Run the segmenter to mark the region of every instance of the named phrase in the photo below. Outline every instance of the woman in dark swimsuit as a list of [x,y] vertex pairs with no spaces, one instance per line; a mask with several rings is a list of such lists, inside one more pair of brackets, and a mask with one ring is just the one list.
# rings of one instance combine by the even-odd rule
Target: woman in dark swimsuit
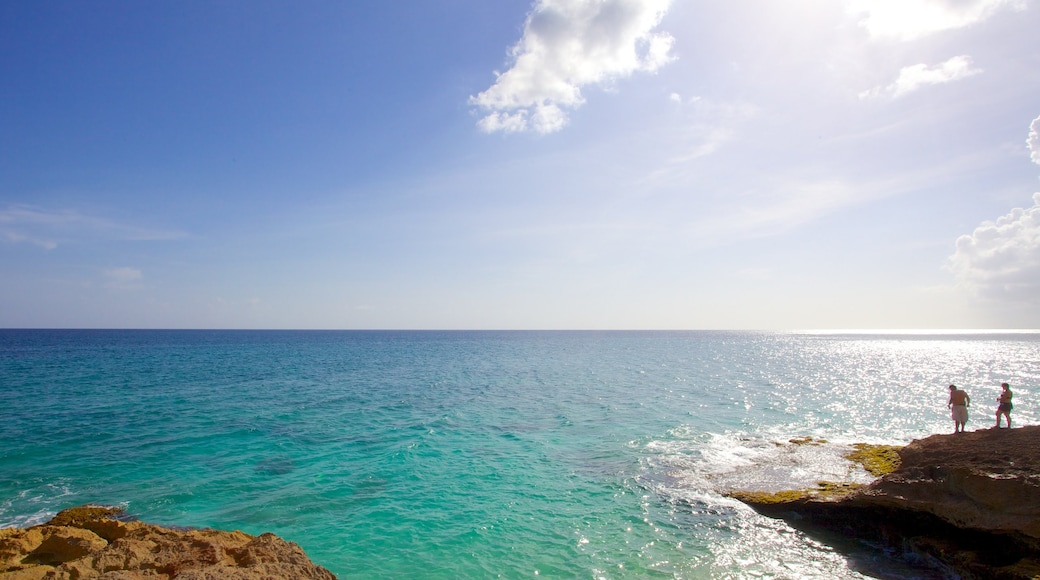
[[1003,390],[997,400],[999,404],[996,413],[996,428],[1000,428],[1001,422],[1001,414],[1007,419],[1008,428],[1011,428],[1011,424],[1010,413],[1013,407],[1012,402],[1013,394],[1009,387],[1009,383],[1002,383],[1001,386]]

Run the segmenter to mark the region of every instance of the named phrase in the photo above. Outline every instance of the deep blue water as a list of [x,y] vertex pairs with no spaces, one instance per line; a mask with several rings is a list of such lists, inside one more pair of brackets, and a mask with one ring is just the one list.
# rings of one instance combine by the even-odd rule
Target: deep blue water
[[[139,518],[161,524],[274,532],[301,545],[313,559],[342,577],[368,577],[803,578],[928,577],[865,545],[824,545],[723,496],[731,488],[772,489],[812,485],[819,479],[869,481],[869,477],[840,458],[842,446],[855,442],[898,443],[952,429],[945,405],[949,382],[966,387],[974,401],[969,429],[991,427],[1000,382],[1008,381],[1015,392],[1015,425],[1037,423],[1035,397],[1040,379],[1040,334],[813,334],[736,332],[492,332],[0,330],[0,527],[39,524],[62,508],[89,502],[122,505]],[[800,435],[827,439],[829,446],[796,446],[785,443]]]

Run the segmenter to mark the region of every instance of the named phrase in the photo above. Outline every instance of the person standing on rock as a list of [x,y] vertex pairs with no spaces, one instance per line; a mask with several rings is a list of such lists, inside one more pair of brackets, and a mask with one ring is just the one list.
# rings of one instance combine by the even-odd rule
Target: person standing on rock
[[955,433],[963,432],[968,418],[968,411],[967,409],[970,404],[970,398],[964,390],[957,388],[954,384],[949,384],[950,396],[947,407],[951,409],[951,416],[955,423]]
[[1012,402],[1013,394],[1009,387],[1009,384],[1005,382],[1001,384],[1003,390],[997,399],[999,405],[996,412],[996,428],[1000,428],[1002,414],[1006,418],[1008,427],[1010,430],[1011,424],[1010,413],[1013,407]]

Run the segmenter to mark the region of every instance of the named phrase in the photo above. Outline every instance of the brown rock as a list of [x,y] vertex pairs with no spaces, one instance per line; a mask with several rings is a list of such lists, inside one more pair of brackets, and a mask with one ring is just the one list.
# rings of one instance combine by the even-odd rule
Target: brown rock
[[18,565],[25,556],[37,548],[44,541],[44,534],[37,528],[31,528],[27,530],[7,529],[0,529],[0,570],[6,570]]
[[866,505],[877,505],[930,513],[955,526],[977,530],[1019,534],[1040,540],[1040,425],[1014,429],[993,429],[950,435],[936,435],[912,442],[899,452],[903,464],[901,468],[875,482],[860,492],[861,497],[852,496],[849,500]]
[[35,549],[22,559],[22,564],[42,564],[54,566],[80,559],[93,553],[103,551],[109,543],[89,530],[64,526],[49,526],[44,535],[44,539]]
[[53,572],[54,568],[47,566],[37,566],[26,569],[13,570],[9,572],[0,572],[0,580],[41,580],[47,577],[48,574]]
[[264,579],[335,580],[335,575],[310,561],[299,546],[271,534],[254,537],[238,531],[228,532],[207,529],[180,531],[144,523],[112,519],[120,516],[119,509],[84,506],[64,511],[45,525],[24,529],[0,530],[0,580],[37,580],[42,578],[76,580],[98,579],[107,580],[243,580]]
[[878,541],[928,557],[966,577],[1011,579],[1040,577],[1040,425],[1011,429],[992,429],[957,434],[937,435],[914,441],[898,451],[902,466],[868,485],[845,494],[826,496],[785,493],[759,497],[753,494],[732,494],[765,515],[782,518],[810,534],[814,530],[838,531],[847,536]]

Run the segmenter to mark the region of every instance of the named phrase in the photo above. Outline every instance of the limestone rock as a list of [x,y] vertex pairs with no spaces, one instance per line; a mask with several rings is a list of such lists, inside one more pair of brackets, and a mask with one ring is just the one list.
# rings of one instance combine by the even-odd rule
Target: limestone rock
[[135,521],[119,521],[119,509],[84,506],[63,511],[46,524],[26,529],[0,530],[0,580],[78,579],[129,580],[244,580],[263,579],[336,580],[331,572],[313,563],[299,546],[269,533],[256,537],[237,531],[229,532],[206,529],[181,531]]

